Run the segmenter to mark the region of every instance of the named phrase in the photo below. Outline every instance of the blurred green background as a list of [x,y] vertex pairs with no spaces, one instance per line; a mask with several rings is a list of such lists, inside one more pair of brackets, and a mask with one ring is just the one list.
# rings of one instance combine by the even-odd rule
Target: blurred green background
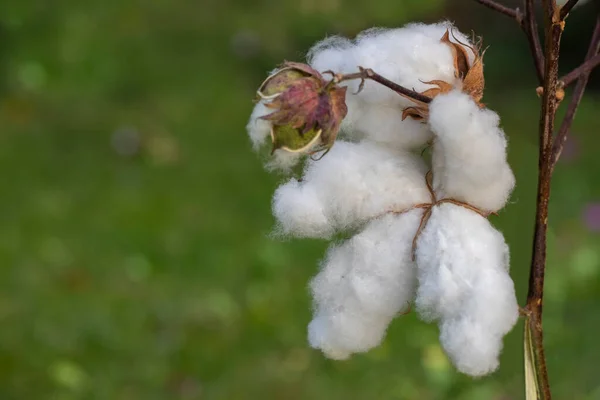
[[[310,319],[310,301],[306,287],[328,243],[317,241],[276,242],[267,237],[273,225],[269,199],[282,177],[265,172],[243,129],[252,107],[253,92],[271,68],[284,59],[300,60],[311,44],[328,34],[352,35],[370,26],[399,26],[409,21],[455,20],[462,31],[476,30],[490,47],[486,55],[487,92],[484,101],[501,114],[510,142],[510,160],[519,182],[510,205],[491,220],[504,232],[512,252],[512,270],[521,303],[525,296],[534,216],[538,106],[533,71],[526,44],[516,24],[468,0],[293,0],[116,0],[56,1],[0,0],[0,219],[0,400],[259,399],[523,399],[522,324],[507,337],[499,371],[488,378],[472,380],[453,371],[437,343],[437,327],[420,322],[413,313],[395,321],[383,346],[345,362],[329,361],[306,345],[306,326]],[[550,375],[556,398],[600,399],[597,364],[600,354],[597,331],[600,327],[600,188],[598,184],[600,132],[598,85],[596,77],[581,107],[554,181],[545,308],[546,343]],[[585,52],[597,7],[591,3],[571,15],[565,36],[564,71],[577,63]]]

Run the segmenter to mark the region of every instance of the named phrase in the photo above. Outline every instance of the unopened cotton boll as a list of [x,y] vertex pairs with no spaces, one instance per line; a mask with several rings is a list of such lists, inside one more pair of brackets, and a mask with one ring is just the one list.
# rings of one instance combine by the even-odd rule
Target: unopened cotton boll
[[494,111],[480,108],[470,96],[456,89],[448,93],[436,96],[429,106],[429,125],[434,133],[433,162],[434,187],[439,198],[451,198],[465,202],[480,209],[491,212],[501,209],[506,203],[515,183],[515,178],[506,158],[506,139],[503,131],[499,126],[499,117]]
[[[370,29],[358,35],[356,39],[350,40],[338,37],[330,38],[314,46],[309,53],[308,58],[313,68],[322,71],[330,70],[341,73],[350,73],[357,72],[359,67],[370,68],[381,75],[403,86],[420,92],[436,86],[423,82],[441,80],[452,84],[457,82],[455,75],[454,59],[450,47],[440,41],[447,29],[452,31],[454,36],[452,40],[469,43],[468,39],[462,34],[453,29],[453,25],[448,22],[429,25],[421,24],[411,24],[399,29]],[[349,94],[347,98],[348,114],[342,125],[343,132],[352,137],[364,137],[405,149],[421,147],[432,137],[427,126],[416,121],[401,121],[402,108],[415,105],[412,101],[375,82],[366,80],[362,91],[355,95]],[[349,93],[358,92],[360,80],[341,83],[349,87]]]
[[502,348],[502,337],[511,330],[518,318],[518,306],[512,280],[508,273],[509,252],[503,237],[485,218],[470,210],[458,205],[445,203],[435,206],[428,222],[418,239],[416,253],[419,286],[416,298],[417,311],[426,320],[439,321],[441,330],[440,340],[444,349],[460,372],[475,376],[486,375],[498,367],[498,358]]
[[407,308],[414,295],[415,285],[415,268],[412,259],[412,241],[423,210],[416,209],[399,215],[389,214],[369,222],[361,232],[339,246],[335,245],[330,249],[319,273],[311,282],[314,304],[315,316],[309,327],[309,341],[312,346],[322,350],[327,357],[335,359],[346,359],[353,353],[365,352],[381,343],[390,322],[401,312]]
[[278,231],[290,236],[324,238],[328,237],[334,232],[355,228],[369,220],[387,212],[407,210],[416,204],[430,202],[430,196],[424,178],[427,168],[423,160],[416,155],[403,151],[391,149],[366,141],[357,143],[338,141],[328,155],[317,161],[309,160],[301,182],[291,180],[277,190],[273,203],[273,212],[278,222]]

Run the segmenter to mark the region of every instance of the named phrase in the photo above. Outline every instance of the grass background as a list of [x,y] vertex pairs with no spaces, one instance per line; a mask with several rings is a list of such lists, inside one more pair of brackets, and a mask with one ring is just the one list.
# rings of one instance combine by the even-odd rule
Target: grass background
[[[397,26],[412,20],[434,21],[446,17],[456,20],[461,30],[477,29],[491,46],[486,56],[488,84],[485,102],[500,113],[510,141],[510,160],[518,180],[512,201],[493,222],[504,233],[511,248],[511,266],[521,303],[525,297],[535,202],[537,109],[533,75],[525,44],[517,27],[469,1],[415,0],[299,0],[292,2],[225,0],[102,0],[4,1],[0,3],[0,385],[1,400],[258,399],[518,399],[523,397],[522,326],[518,326],[506,339],[499,372],[475,381],[454,372],[437,343],[437,327],[420,322],[413,313],[395,321],[382,347],[344,363],[329,361],[307,346],[305,334],[311,308],[306,286],[328,244],[320,241],[277,242],[266,237],[273,225],[269,201],[281,177],[266,173],[252,151],[243,128],[251,110],[254,90],[273,66],[284,59],[299,60],[312,43],[330,33],[353,35],[369,26]],[[556,398],[600,399],[597,365],[600,349],[595,332],[600,328],[600,238],[585,217],[585,207],[600,202],[598,143],[600,100],[592,87],[578,114],[565,157],[557,169],[552,198],[545,317],[548,364]],[[572,15],[572,35],[567,30],[565,65],[574,65],[585,50],[591,11]]]

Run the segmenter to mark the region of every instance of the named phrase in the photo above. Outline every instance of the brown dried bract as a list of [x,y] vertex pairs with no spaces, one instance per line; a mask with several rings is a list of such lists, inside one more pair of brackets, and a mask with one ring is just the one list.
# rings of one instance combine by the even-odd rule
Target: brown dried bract
[[[450,40],[450,32],[448,29],[440,40],[440,41],[450,47],[454,60],[455,77],[460,83],[462,91],[470,95],[480,107],[484,106],[481,102],[484,90],[483,57],[483,53],[480,53],[480,48],[479,44],[472,46],[461,42],[453,36],[454,42]],[[428,104],[413,100],[417,105],[403,109],[403,119],[410,117],[416,120],[427,120],[429,113]],[[438,80],[423,82],[424,83],[437,86],[426,90],[420,93],[432,99],[436,96],[442,93],[446,93],[454,89],[456,83],[452,83]],[[474,61],[469,62],[470,52]]]

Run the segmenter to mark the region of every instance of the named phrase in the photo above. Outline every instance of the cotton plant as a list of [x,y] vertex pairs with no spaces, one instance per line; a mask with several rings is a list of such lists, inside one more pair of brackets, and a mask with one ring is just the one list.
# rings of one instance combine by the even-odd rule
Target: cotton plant
[[[315,312],[308,326],[308,342],[331,359],[342,360],[380,345],[392,320],[408,311],[413,301],[422,320],[439,323],[441,346],[459,371],[476,377],[496,371],[504,337],[513,327],[519,314],[513,283],[509,275],[509,250],[502,235],[486,218],[504,207],[514,186],[514,177],[506,159],[506,138],[499,124],[499,116],[481,103],[484,83],[481,44],[472,42],[448,22],[433,24],[411,24],[398,29],[370,29],[351,40],[334,36],[318,43],[308,53],[308,64],[286,63],[274,71],[258,90],[258,100],[246,129],[256,148],[271,141],[273,158],[268,168],[289,171],[296,163],[305,162],[301,179],[291,178],[276,189],[272,205],[280,236],[330,239],[341,231],[353,235],[346,241],[331,244],[311,285]],[[431,147],[431,162],[422,157],[423,147]]]

